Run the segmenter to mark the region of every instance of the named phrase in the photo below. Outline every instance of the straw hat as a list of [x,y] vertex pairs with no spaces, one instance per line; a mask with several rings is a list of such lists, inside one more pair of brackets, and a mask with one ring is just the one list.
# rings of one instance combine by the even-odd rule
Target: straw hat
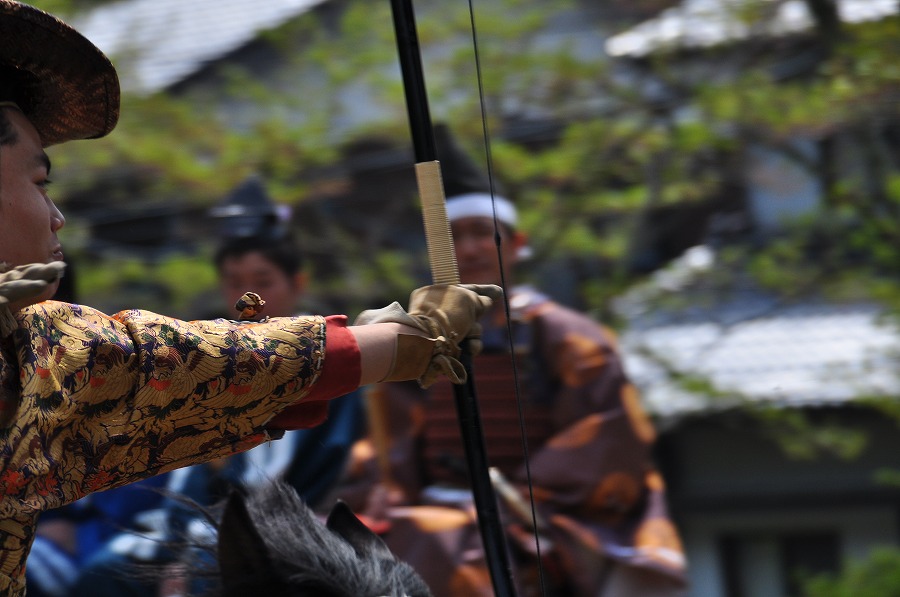
[[45,147],[70,140],[102,137],[110,132],[118,121],[120,92],[116,71],[107,57],[86,38],[56,17],[28,5],[11,0],[0,0],[0,100],[14,101],[36,128]]

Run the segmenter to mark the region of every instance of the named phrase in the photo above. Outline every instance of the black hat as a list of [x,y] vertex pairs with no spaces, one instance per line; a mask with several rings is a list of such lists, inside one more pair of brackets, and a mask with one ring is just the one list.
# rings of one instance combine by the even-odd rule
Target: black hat
[[[439,123],[434,126],[435,143],[437,158],[440,162],[445,194],[448,200],[460,195],[478,193],[491,195],[491,181],[487,175],[459,145],[454,138],[447,124]],[[502,188],[495,182],[493,192],[499,195],[503,194]]]
[[66,23],[45,12],[13,0],[0,0],[0,100],[16,104],[36,129],[44,147],[71,140],[101,137],[110,132],[118,122],[120,93],[116,71],[110,61],[97,47]]
[[218,221],[220,238],[227,239],[262,237],[276,239],[285,235],[287,230],[278,208],[271,200],[260,178],[254,175],[243,182],[218,205],[210,210],[210,215]]
[[447,216],[452,221],[459,218],[477,216],[494,217],[515,230],[518,225],[518,217],[516,209],[512,202],[501,194],[502,192],[495,183],[492,194],[491,182],[488,177],[463,150],[454,140],[448,127],[443,124],[437,124],[434,131],[437,157],[441,164],[441,172],[445,191]]

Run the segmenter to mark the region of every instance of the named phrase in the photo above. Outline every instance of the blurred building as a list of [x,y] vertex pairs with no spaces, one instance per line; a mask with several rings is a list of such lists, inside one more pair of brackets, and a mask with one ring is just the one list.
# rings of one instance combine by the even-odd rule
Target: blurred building
[[[619,301],[618,311],[630,324],[623,340],[627,367],[660,422],[659,460],[670,488],[670,500],[686,544],[692,582],[691,597],[789,597],[798,595],[802,575],[839,571],[848,560],[865,557],[875,546],[900,546],[900,488],[894,480],[900,438],[892,405],[900,394],[900,330],[884,308],[870,303],[832,301],[807,293],[796,301],[769,293],[737,275],[726,285],[716,284],[717,252],[727,238],[715,229],[742,229],[762,243],[822,206],[830,176],[850,173],[872,181],[879,179],[856,137],[824,118],[820,126],[798,127],[778,138],[760,138],[743,149],[733,176],[744,207],[730,216],[719,211],[710,221],[706,246],[694,247]],[[749,68],[760,68],[775,81],[794,81],[812,77],[835,41],[837,29],[895,16],[900,8],[894,0],[777,1],[685,0],[608,39],[605,46],[642,88],[676,119],[696,117],[676,87],[654,79],[650,65],[662,52],[671,59],[681,81],[736,77]],[[896,122],[885,119],[873,134],[897,157],[900,147],[892,139]]]
[[669,499],[686,546],[693,597],[785,597],[798,595],[798,575],[838,571],[845,560],[865,557],[875,546],[900,546],[900,486],[893,481],[900,442],[893,405],[900,393],[900,331],[880,306],[867,303],[838,304],[824,300],[787,302],[748,283],[721,288],[709,282],[716,269],[715,255],[709,247],[697,247],[619,300],[616,310],[631,323],[621,341],[626,367],[659,424],[658,458],[669,487]]

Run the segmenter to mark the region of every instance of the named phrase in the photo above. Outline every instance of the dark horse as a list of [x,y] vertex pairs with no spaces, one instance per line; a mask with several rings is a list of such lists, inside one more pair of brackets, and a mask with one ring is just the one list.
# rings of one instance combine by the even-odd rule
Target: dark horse
[[247,597],[252,594],[270,597],[430,597],[430,591],[418,574],[407,564],[396,559],[381,539],[362,523],[343,502],[337,502],[324,525],[288,484],[274,482],[245,494],[236,491],[228,498],[219,526],[217,552],[222,597]]

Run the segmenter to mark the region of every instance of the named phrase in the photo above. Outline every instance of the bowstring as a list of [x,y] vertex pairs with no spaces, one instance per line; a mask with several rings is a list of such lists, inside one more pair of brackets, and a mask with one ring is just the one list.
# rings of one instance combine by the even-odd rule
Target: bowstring
[[487,119],[486,105],[481,66],[479,46],[473,0],[468,0],[470,23],[472,33],[474,60],[478,90],[488,179],[494,230],[494,241],[499,265],[507,332],[508,347],[511,357],[514,385],[514,390],[528,491],[533,533],[535,543],[540,585],[542,595],[546,594],[541,542],[534,495],[524,412],[519,383],[518,369],[513,336],[511,311],[502,252],[502,240],[496,208],[494,179],[490,135]]

